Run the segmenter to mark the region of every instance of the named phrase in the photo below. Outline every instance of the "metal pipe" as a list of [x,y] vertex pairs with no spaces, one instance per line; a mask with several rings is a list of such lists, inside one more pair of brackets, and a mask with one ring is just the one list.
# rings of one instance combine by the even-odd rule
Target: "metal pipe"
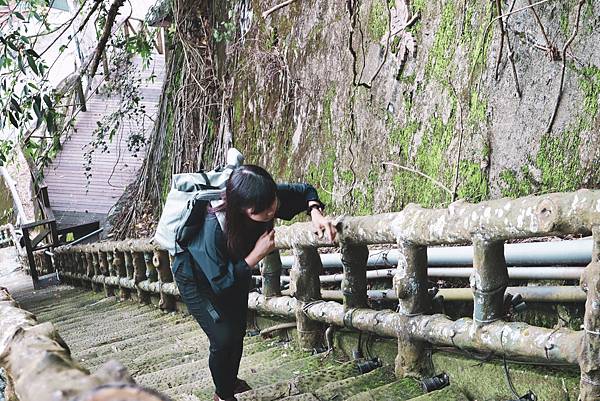
[[[585,302],[586,298],[586,294],[580,287],[574,286],[524,286],[522,287],[508,287],[506,292],[513,294],[519,293],[526,302],[562,302],[566,303]],[[447,289],[440,289],[437,294],[443,296],[444,301],[473,301],[473,293],[471,288],[451,288]],[[393,289],[387,289],[383,290],[368,290],[368,298],[371,300],[382,300],[397,301],[397,295]],[[341,301],[343,297],[342,291],[336,290],[321,290],[322,299],[329,300]],[[281,292],[284,295],[289,295],[289,290]]]
[[[505,244],[505,257],[507,265],[512,266],[574,265],[585,265],[590,262],[592,250],[592,239],[581,239],[579,240],[571,240],[547,242],[537,242]],[[433,267],[440,266],[470,266],[473,262],[473,246],[458,246],[454,247],[428,247],[428,265]],[[400,252],[396,249],[370,251],[367,266],[397,266]],[[342,268],[341,253],[320,254],[324,268]],[[283,268],[290,268],[293,262],[294,256],[281,256]]]
[[67,250],[68,248],[68,247],[73,246],[95,235],[101,233],[104,229],[105,228],[101,228],[99,229],[94,231],[82,237],[67,244]]
[[[508,269],[510,279],[539,280],[579,280],[584,268],[576,266],[565,267],[547,266],[545,267],[512,267]],[[469,278],[474,268],[466,267],[436,267],[428,269],[428,276],[440,278]],[[381,269],[377,270],[371,270],[366,273],[367,279],[386,278],[391,278],[397,273],[397,269]],[[341,282],[343,278],[342,272],[337,274],[321,275],[320,278],[321,283],[330,283]],[[281,282],[290,282],[289,276],[281,276]],[[262,281],[262,276],[256,275],[252,277]]]

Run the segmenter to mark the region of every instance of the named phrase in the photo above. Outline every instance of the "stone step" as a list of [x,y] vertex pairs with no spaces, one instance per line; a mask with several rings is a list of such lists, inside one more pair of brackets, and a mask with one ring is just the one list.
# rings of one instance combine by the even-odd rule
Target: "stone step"
[[271,401],[294,395],[310,393],[326,385],[331,382],[338,381],[354,377],[360,373],[355,360],[337,365],[328,366],[322,369],[298,375],[292,379],[283,381],[269,385],[263,386],[254,390],[249,391],[240,396],[239,400],[252,400]]
[[409,401],[470,401],[470,399],[463,393],[452,386],[451,386],[429,393],[424,394],[418,397],[412,399]]
[[361,392],[347,399],[349,401],[402,401],[421,396],[423,392],[418,381],[411,378],[407,378],[405,379],[397,380],[391,383]]
[[318,398],[326,400],[341,400],[349,398],[361,392],[388,384],[396,380],[393,370],[387,367],[381,367],[365,374],[329,383],[318,389],[314,393]]
[[[208,348],[208,343],[193,328],[181,333],[171,333],[169,338],[158,338],[148,343],[135,346],[128,347],[119,354],[118,358],[129,365],[129,363],[140,375],[145,367],[155,370],[157,366],[170,367],[169,363],[174,364],[190,362],[200,354],[205,354]],[[102,364],[106,356],[100,355],[87,361],[86,366],[91,370]]]
[[[306,365],[311,364],[307,360],[306,353],[294,349],[284,348],[284,344],[273,348],[252,354],[242,359],[239,372],[239,377],[247,381],[252,388],[258,388],[271,383],[281,380],[290,379],[294,375],[290,375],[291,371],[290,367],[300,370],[306,369]],[[202,399],[207,399],[211,397],[214,390],[212,380],[210,374],[202,375],[195,372],[188,373],[176,372],[180,376],[184,376],[183,384],[165,391],[166,395],[175,395],[180,393],[197,395]],[[207,365],[208,354],[204,360],[199,363]],[[279,373],[279,368],[283,371]],[[148,380],[144,376],[143,380]]]
[[[141,324],[135,326],[136,330],[127,329],[120,327],[116,327],[114,332],[102,332],[97,335],[92,335],[80,341],[76,341],[74,346],[76,350],[73,354],[77,359],[90,359],[117,353],[129,347],[142,346],[156,342],[163,343],[165,339],[163,336],[166,330],[170,326],[146,325]],[[176,325],[177,329],[167,330],[174,335],[184,332],[189,329],[184,326],[180,327]]]
[[310,393],[304,393],[302,394],[296,395],[283,398],[279,399],[282,401],[322,401],[314,395]]
[[[73,357],[92,372],[109,359],[116,359],[122,362],[139,384],[158,390],[178,401],[212,401],[214,388],[208,364],[208,340],[194,318],[178,313],[164,313],[152,305],[145,305],[129,300],[121,302],[115,297],[105,298],[103,294],[65,286],[59,286],[23,296],[20,301],[36,314],[39,321],[52,321],[71,349]],[[247,381],[254,390],[238,395],[240,401],[267,401],[282,400],[293,401],[340,400],[348,399],[359,400],[404,400],[422,394],[417,382],[397,381],[389,368],[380,368],[361,376],[355,361],[348,361],[336,353],[312,355],[297,348],[294,341],[276,339],[264,339],[259,336],[245,337],[243,356],[240,367],[239,376]]]

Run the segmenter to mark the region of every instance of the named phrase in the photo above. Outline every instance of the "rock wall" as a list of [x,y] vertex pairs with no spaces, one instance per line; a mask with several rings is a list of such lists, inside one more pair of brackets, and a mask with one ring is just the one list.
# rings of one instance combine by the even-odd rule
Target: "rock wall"
[[[528,1],[426,0],[310,0],[296,1],[264,17],[262,13],[280,2],[251,0],[229,9],[227,21],[216,22],[223,34],[234,21],[243,36],[232,39],[222,38],[228,60],[221,75],[232,83],[230,115],[234,144],[244,151],[249,161],[267,166],[280,181],[304,180],[314,184],[335,212],[362,214],[396,210],[413,201],[426,206],[442,206],[459,197],[474,201],[500,197],[599,187],[600,130],[600,1],[549,1],[530,9]],[[564,88],[552,129],[547,132],[560,89],[563,48],[576,29],[576,34],[566,49]],[[501,34],[498,5],[502,13],[515,12],[504,19],[506,35]]]

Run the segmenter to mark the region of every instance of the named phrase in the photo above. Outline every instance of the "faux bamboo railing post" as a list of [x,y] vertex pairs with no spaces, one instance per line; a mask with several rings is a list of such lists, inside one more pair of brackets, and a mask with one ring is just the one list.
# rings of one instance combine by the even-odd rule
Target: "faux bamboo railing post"
[[282,264],[279,251],[275,250],[263,259],[260,265],[260,272],[262,276],[262,293],[266,297],[281,296],[281,286],[280,281]]
[[133,259],[132,252],[128,251],[125,251],[124,254],[125,265],[126,273],[126,277],[130,279],[134,279],[134,274]]
[[153,252],[144,252],[144,258],[146,266],[146,276],[149,282],[157,282],[158,280],[158,273],[154,265],[153,260],[154,255]]
[[320,286],[319,275],[322,269],[322,265],[321,260],[316,248],[312,247],[298,247],[294,249],[295,261],[290,271],[290,288],[293,294],[298,300],[295,313],[297,322],[297,329],[299,344],[302,349],[310,350],[315,348],[321,344],[322,331],[319,323],[309,319],[305,313],[303,308],[310,303],[320,299]]
[[505,317],[506,313],[504,302],[504,294],[509,281],[508,272],[504,255],[504,245],[503,241],[489,241],[476,236],[473,240],[473,246],[474,254],[473,263],[474,271],[470,278],[470,282],[474,295],[474,303],[473,320],[478,325],[482,325],[490,323]]
[[[404,242],[399,242],[399,248],[404,257],[399,259],[398,272],[393,278],[394,286],[398,299],[398,314],[406,318],[431,313],[431,297],[428,292],[427,269],[427,247],[415,245]],[[430,373],[432,365],[431,356],[426,349],[427,343],[413,338],[404,327],[398,331],[398,352],[395,363],[395,372],[398,377],[414,376],[419,377]]]
[[98,251],[98,259],[99,263],[100,275],[107,276],[109,275],[108,262],[106,252],[102,251]]
[[86,276],[87,268],[87,260],[85,252],[77,252],[74,262],[75,264],[73,269],[75,272],[80,274],[80,284],[82,288],[87,288],[87,281],[83,278]]
[[600,399],[600,226],[596,226],[593,230],[594,245],[591,263],[585,268],[580,281],[582,289],[587,293],[587,298],[585,307],[584,324],[584,333],[579,358],[579,362],[581,374],[579,401],[590,401]]
[[[99,263],[98,252],[91,251],[92,262],[93,272],[93,277],[96,276],[100,276],[101,274]],[[99,292],[100,290],[99,284],[93,281],[92,282],[92,288],[95,292]]]
[[166,310],[176,310],[176,298],[172,295],[168,294],[163,291],[163,284],[173,282],[173,278],[170,266],[170,260],[168,252],[164,251],[154,251],[153,256],[153,264],[158,273],[158,277],[161,284],[160,291],[160,297],[159,308]]
[[125,264],[125,257],[124,252],[115,249],[113,259],[113,267],[115,271],[115,275],[119,278],[119,299],[122,301],[126,300],[130,298],[130,289],[125,287],[121,284],[121,280],[127,277],[127,274]]
[[106,253],[107,262],[108,268],[108,275],[112,277],[116,277],[117,276],[114,264],[114,251],[110,250],[109,249]]
[[[99,258],[101,274],[106,277],[110,275],[110,270],[109,265],[108,256],[107,252],[99,251]],[[103,283],[104,291],[106,297],[110,297],[115,295],[114,287],[105,282]]]
[[[85,259],[86,263],[85,264],[85,271],[84,273],[88,278],[92,278],[94,274],[93,265],[93,257],[91,252],[84,251]],[[93,284],[90,280],[91,286],[93,290]]]
[[[71,273],[75,273],[77,268],[76,261],[79,254],[63,253],[56,253],[55,255],[60,261],[59,267],[57,269],[59,272],[59,274],[64,272]],[[71,278],[67,279],[70,284],[75,285],[75,280]],[[64,267],[64,271],[63,269],[62,265]]]
[[[58,253],[59,258],[63,260],[63,262],[66,266],[66,272],[70,274],[79,273],[79,268],[80,268],[78,264],[81,260],[80,253]],[[74,278],[70,277],[66,278],[71,285],[77,285],[78,281]],[[64,273],[61,270],[60,273]],[[80,267],[83,268],[83,266]]]
[[343,295],[343,303],[346,310],[357,308],[364,308],[368,307],[366,269],[369,252],[366,245],[353,244],[348,242],[343,242],[341,248],[343,271],[343,279],[341,284],[341,288]]
[[143,253],[141,252],[132,252],[132,260],[134,271],[134,281],[136,285],[137,293],[139,302],[144,303],[150,303],[150,297],[148,293],[142,290],[138,284],[146,279],[146,266]]

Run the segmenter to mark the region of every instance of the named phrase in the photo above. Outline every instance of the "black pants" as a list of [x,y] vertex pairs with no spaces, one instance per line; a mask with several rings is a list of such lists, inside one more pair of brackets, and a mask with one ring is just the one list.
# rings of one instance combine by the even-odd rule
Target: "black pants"
[[216,394],[223,399],[233,397],[234,386],[236,381],[243,349],[243,340],[246,333],[248,293],[250,277],[250,272],[237,272],[235,285],[217,296],[212,290],[205,276],[198,268],[189,254],[185,252],[175,257],[173,265],[174,276],[182,299],[185,303],[189,312],[197,321],[209,339],[210,345],[209,366],[216,389]]

